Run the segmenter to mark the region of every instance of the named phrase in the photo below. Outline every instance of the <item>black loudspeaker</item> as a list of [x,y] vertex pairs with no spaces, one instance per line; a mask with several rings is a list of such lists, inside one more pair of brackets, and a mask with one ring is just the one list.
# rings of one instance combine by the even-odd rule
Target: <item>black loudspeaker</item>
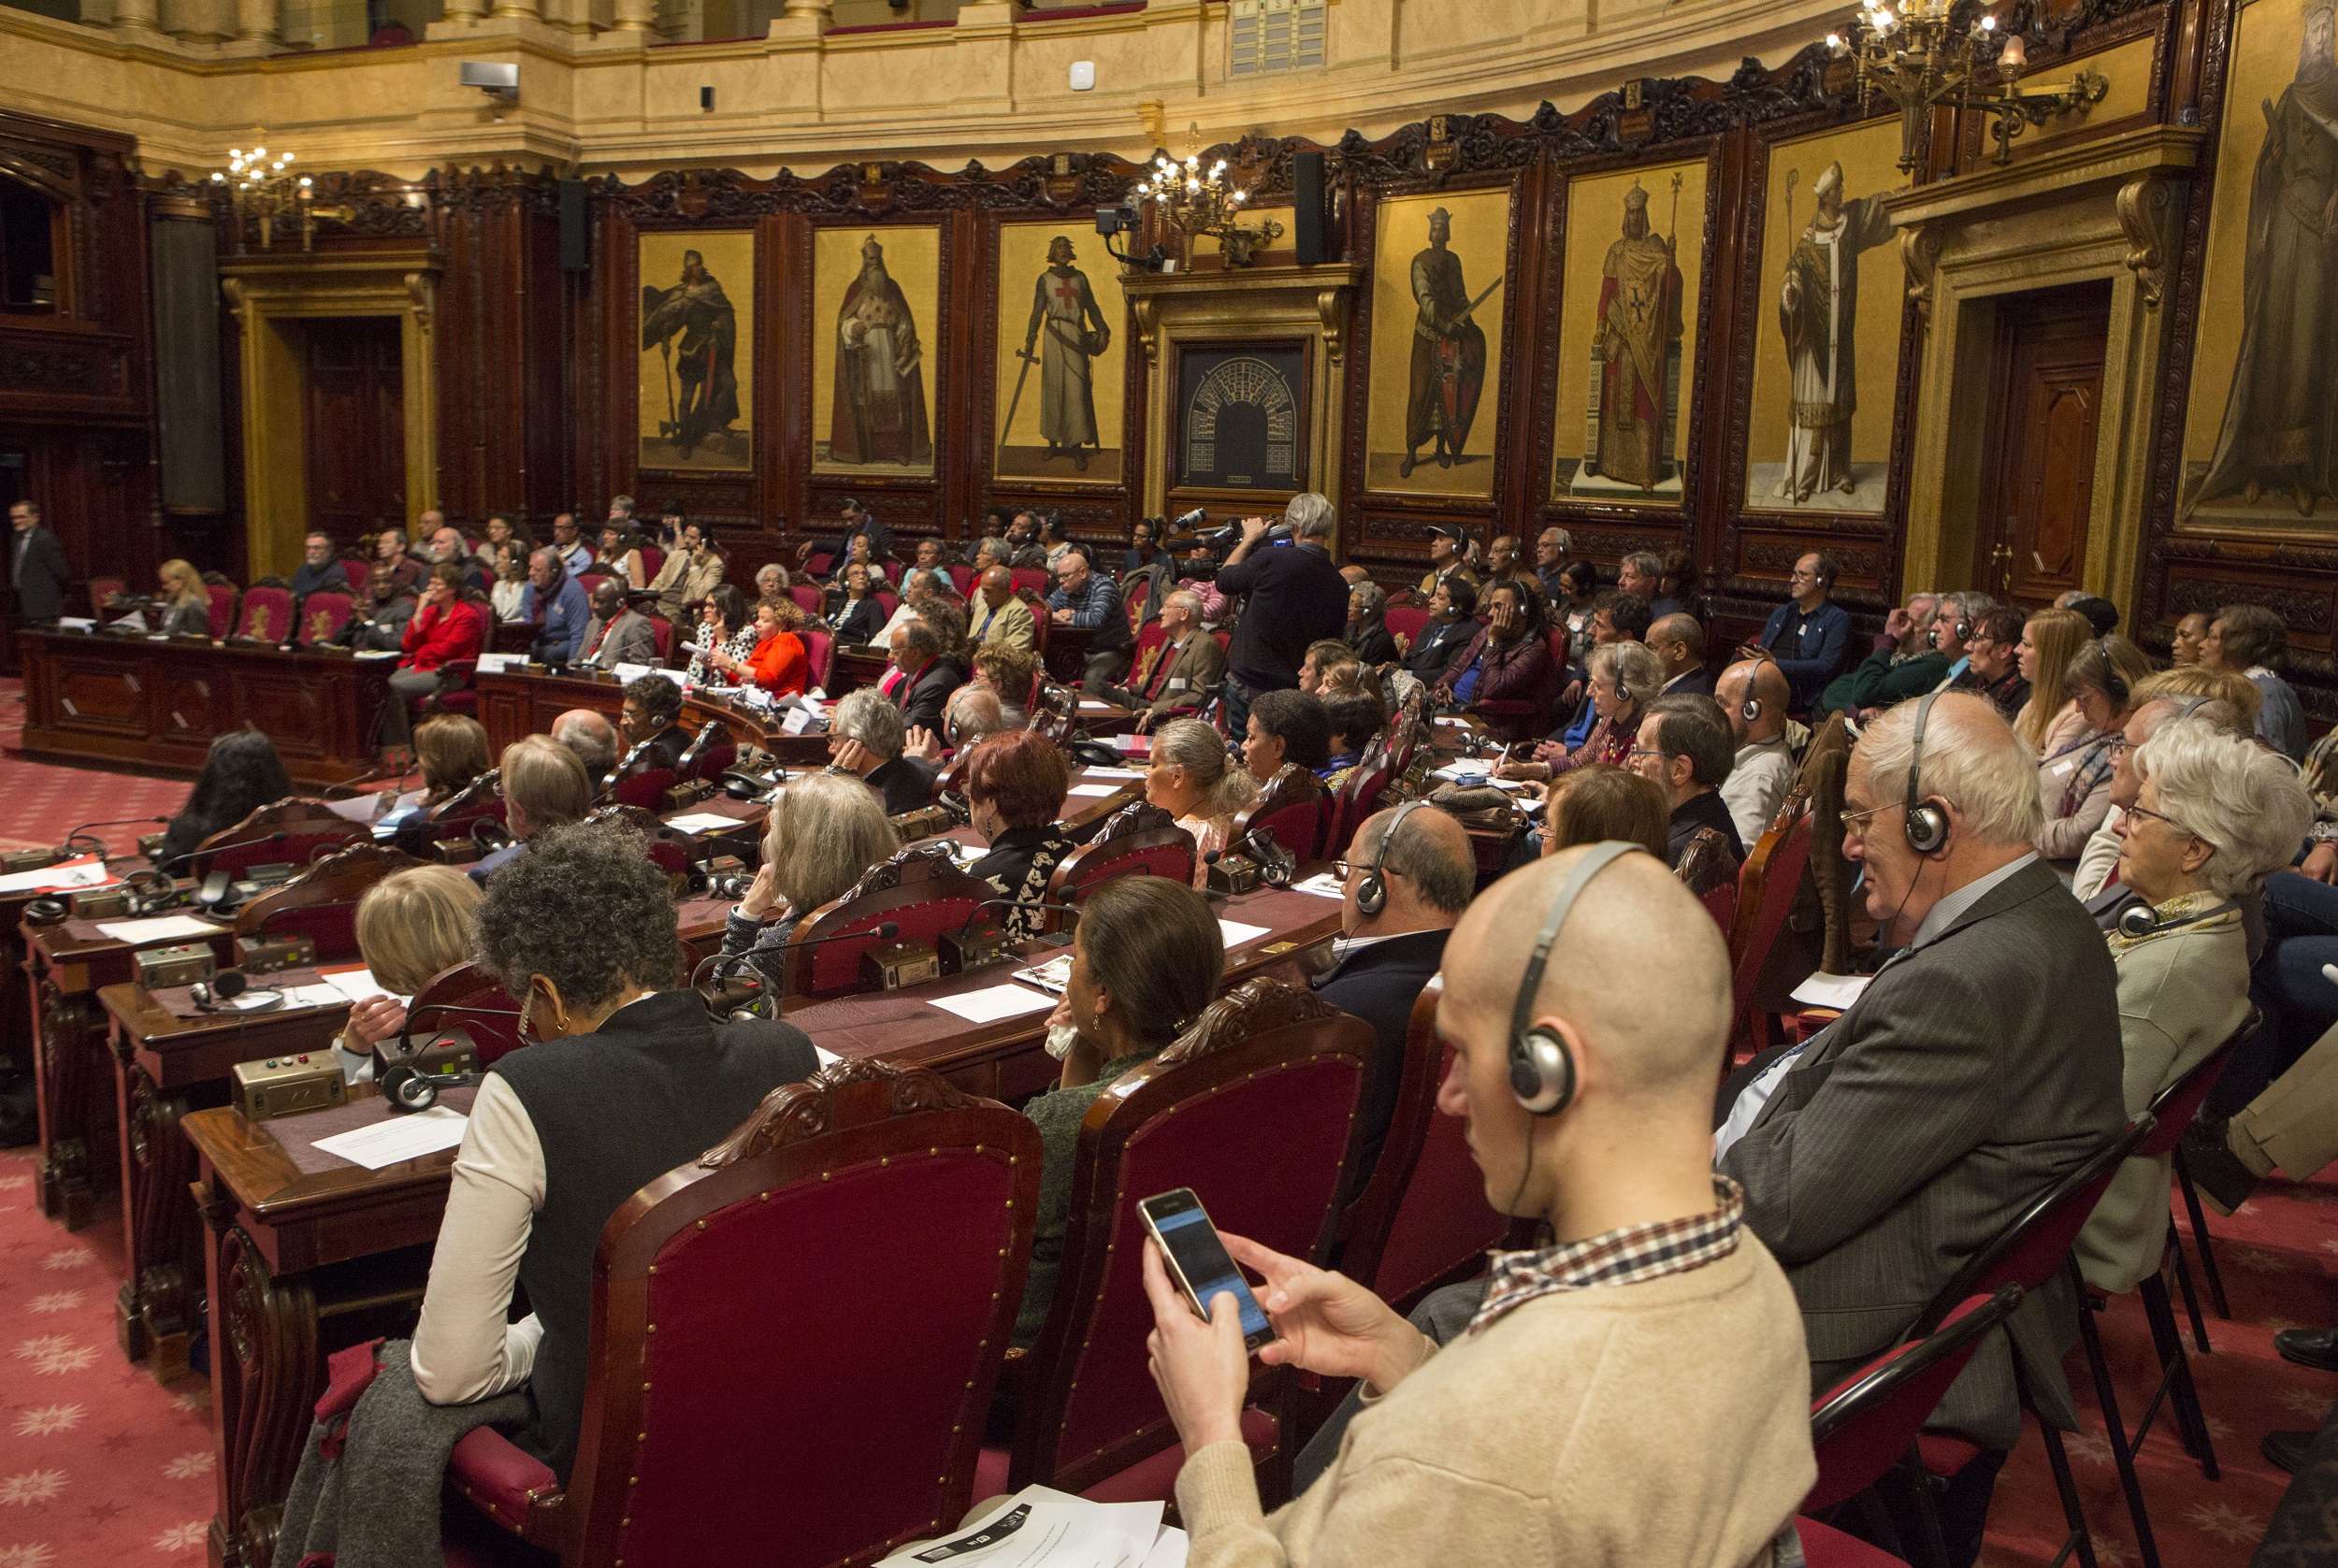
[[1325,221],[1324,154],[1320,151],[1303,151],[1295,154],[1293,165],[1294,220],[1294,243],[1300,266],[1321,265],[1325,259]]
[[226,507],[225,434],[220,406],[222,331],[215,230],[207,210],[176,204],[152,223],[152,285],[161,498],[166,509],[191,513],[220,512]]
[[585,183],[581,179],[563,179],[559,183],[559,212],[561,266],[566,272],[585,272],[590,270],[589,243]]

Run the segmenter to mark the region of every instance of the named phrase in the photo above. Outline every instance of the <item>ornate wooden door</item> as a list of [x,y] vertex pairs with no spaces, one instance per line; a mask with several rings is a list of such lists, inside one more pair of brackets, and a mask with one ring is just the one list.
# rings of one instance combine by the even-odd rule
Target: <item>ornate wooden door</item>
[[2033,609],[2081,584],[2085,566],[2109,318],[2108,285],[2082,285],[2018,297],[1999,306],[1994,350],[1988,450],[1974,556],[1975,584],[2003,600]]
[[401,327],[397,317],[334,317],[309,319],[302,327],[306,406],[305,457],[309,527],[324,529],[343,542],[358,532],[406,520]]

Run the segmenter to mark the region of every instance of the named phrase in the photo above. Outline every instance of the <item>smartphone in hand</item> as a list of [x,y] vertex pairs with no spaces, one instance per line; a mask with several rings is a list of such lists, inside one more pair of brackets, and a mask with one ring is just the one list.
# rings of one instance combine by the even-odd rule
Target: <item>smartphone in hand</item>
[[1162,1249],[1172,1275],[1198,1315],[1207,1317],[1209,1301],[1221,1292],[1231,1292],[1236,1299],[1246,1348],[1254,1350],[1277,1337],[1192,1190],[1182,1187],[1141,1201],[1137,1209],[1147,1231]]

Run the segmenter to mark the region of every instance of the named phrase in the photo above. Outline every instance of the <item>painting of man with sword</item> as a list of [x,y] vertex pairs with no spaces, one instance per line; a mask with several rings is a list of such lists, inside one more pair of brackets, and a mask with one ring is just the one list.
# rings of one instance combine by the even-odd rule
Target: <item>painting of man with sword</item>
[[[645,282],[642,288],[640,344],[643,358],[642,463],[650,466],[744,468],[749,463],[741,393],[739,313],[698,246],[680,252],[679,281],[666,288]],[[750,274],[752,237],[739,236],[736,242],[747,252]],[[654,396],[662,389],[662,406],[653,423]],[[642,276],[651,277],[651,256],[643,254]],[[653,352],[657,357],[657,386],[648,368]],[[709,242],[733,237],[707,236]]]
[[1428,215],[1429,245],[1415,255],[1410,267],[1410,288],[1418,309],[1413,337],[1406,424],[1406,453],[1398,468],[1399,478],[1408,478],[1421,459],[1420,449],[1428,445],[1438,467],[1450,468],[1464,451],[1479,403],[1486,368],[1486,338],[1472,312],[1503,281],[1499,277],[1474,299],[1465,288],[1462,258],[1450,249],[1450,214],[1441,206]]
[[1075,254],[1070,237],[1059,234],[1049,241],[1046,268],[1036,279],[1017,381],[1002,430],[1011,430],[1032,365],[1040,367],[1039,428],[1046,444],[1042,461],[1069,457],[1080,473],[1088,469],[1090,453],[1099,446],[1090,363],[1110,346],[1111,329],[1084,272],[1075,266]]

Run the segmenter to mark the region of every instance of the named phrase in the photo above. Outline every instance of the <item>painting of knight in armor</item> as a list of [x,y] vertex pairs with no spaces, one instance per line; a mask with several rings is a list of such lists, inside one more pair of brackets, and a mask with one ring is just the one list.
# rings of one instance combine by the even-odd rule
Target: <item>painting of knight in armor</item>
[[1511,192],[1502,189],[1389,199],[1378,205],[1376,222],[1366,482],[1370,491],[1491,498],[1508,299]]
[[651,232],[639,235],[640,324],[638,383],[640,468],[669,469],[746,469],[752,466],[751,410],[755,237],[744,230],[714,233]]
[[1126,346],[1121,339],[1125,310],[1118,267],[1091,231],[1058,222],[1003,224],[999,230],[994,455],[996,476],[1116,484],[1120,481]]

